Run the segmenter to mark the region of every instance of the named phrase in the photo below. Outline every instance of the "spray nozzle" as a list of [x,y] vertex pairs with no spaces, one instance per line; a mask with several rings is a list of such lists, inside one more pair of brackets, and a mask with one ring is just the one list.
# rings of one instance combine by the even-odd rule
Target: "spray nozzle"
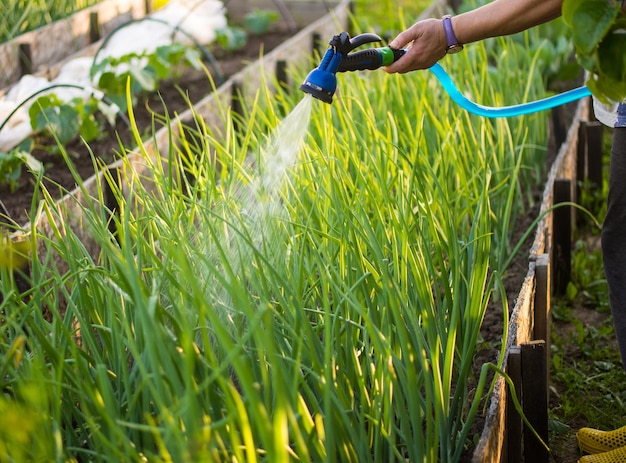
[[334,36],[329,42],[329,46],[318,66],[310,72],[300,87],[301,90],[320,100],[330,104],[337,87],[336,73],[360,70],[374,70],[392,63],[401,57],[406,51],[399,49],[392,49],[388,47],[374,48],[351,53],[356,48],[367,43],[383,41],[378,35],[371,33],[361,34],[351,38],[347,32],[343,32]]
[[[300,87],[301,90],[320,100],[330,104],[337,86],[336,73],[341,72],[360,70],[372,70],[392,64],[405,54],[406,50],[387,47],[368,49],[351,53],[356,48],[366,43],[383,41],[378,35],[370,33],[362,34],[351,38],[347,32],[342,32],[331,39],[329,46],[318,67],[310,72]],[[445,90],[457,104],[474,114],[490,118],[518,116],[552,108],[591,95],[589,89],[584,86],[540,100],[516,105],[496,108],[479,105],[469,100],[457,89],[452,80],[440,64],[435,63],[430,69],[439,80]]]

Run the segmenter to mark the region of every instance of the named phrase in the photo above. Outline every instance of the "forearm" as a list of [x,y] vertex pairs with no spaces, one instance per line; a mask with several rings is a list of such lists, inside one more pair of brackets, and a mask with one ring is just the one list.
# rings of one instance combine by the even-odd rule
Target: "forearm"
[[[562,0],[495,0],[479,8],[452,17],[452,24],[457,40],[462,44],[466,44],[487,38],[513,34],[558,17],[561,13]],[[430,67],[447,54],[447,42],[443,22],[439,19],[430,18],[418,22],[400,34],[389,44],[391,48],[400,48],[407,47],[407,53],[397,61],[385,68],[388,73],[403,73]]]
[[481,7],[453,17],[452,22],[457,39],[465,44],[482,40],[486,38],[513,34],[559,17],[561,13],[562,0],[495,0]]

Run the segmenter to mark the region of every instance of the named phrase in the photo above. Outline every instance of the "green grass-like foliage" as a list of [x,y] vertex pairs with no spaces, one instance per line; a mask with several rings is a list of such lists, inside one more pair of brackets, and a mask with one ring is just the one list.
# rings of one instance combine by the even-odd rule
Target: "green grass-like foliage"
[[55,21],[69,16],[73,13],[87,7],[98,3],[102,0],[3,0],[2,7],[2,14],[0,17],[0,43],[5,42],[19,35],[49,24]]
[[[14,420],[23,415],[29,427],[0,429],[0,462],[29,457],[52,461],[285,461],[458,461],[471,436],[469,426],[489,385],[475,377],[473,359],[485,310],[492,297],[506,300],[500,289],[513,246],[510,236],[520,205],[537,178],[547,126],[545,114],[506,120],[487,120],[470,116],[452,104],[428,72],[392,77],[380,72],[339,75],[339,89],[332,107],[295,92],[271,95],[265,86],[235,125],[224,108],[225,131],[213,132],[200,121],[174,136],[179,144],[158,162],[147,159],[152,180],[133,176],[130,164],[107,183],[120,204],[111,216],[103,196],[85,209],[80,229],[71,230],[62,219],[50,240],[32,231],[32,248],[41,250],[30,271],[31,289],[20,294],[10,273],[3,269],[0,311],[0,406]],[[465,55],[442,62],[473,98],[484,104],[512,104],[542,96],[541,70],[522,46],[502,38],[489,56],[484,45],[466,47]],[[59,213],[48,197],[42,212],[54,219]],[[79,234],[85,233],[99,245],[88,250]],[[300,70],[294,81],[301,81],[307,70]]]

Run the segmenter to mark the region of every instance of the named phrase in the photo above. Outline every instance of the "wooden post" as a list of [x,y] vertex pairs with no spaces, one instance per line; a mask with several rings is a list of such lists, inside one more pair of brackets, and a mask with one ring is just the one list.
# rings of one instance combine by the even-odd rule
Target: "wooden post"
[[237,134],[241,133],[242,129],[241,117],[243,116],[242,88],[242,84],[238,81],[234,81],[231,88],[231,116],[233,119],[233,125]]
[[549,255],[545,253],[537,256],[535,268],[535,287],[534,310],[534,331],[533,336],[535,340],[545,340],[549,346],[550,332],[550,319],[549,315],[550,309],[550,294]]
[[30,43],[20,43],[18,49],[18,57],[19,61],[20,77],[28,74],[32,74],[33,72],[32,52]]
[[[544,361],[546,366],[546,380],[549,379],[550,350],[551,322],[550,312],[551,304],[550,269],[549,255],[545,253],[537,257],[535,269],[535,286],[534,309],[534,328],[533,336],[535,340],[542,340],[546,343],[544,351],[545,355]],[[549,398],[549,392],[546,385],[546,393]]]
[[[111,234],[119,240],[119,236],[117,234],[117,224],[116,219],[120,218],[120,205],[115,191],[121,191],[121,183],[119,170],[115,167],[111,167],[107,169],[106,174],[102,176],[102,185],[103,205],[112,213],[109,221],[108,228]],[[112,184],[117,184],[114,191]]]
[[101,36],[100,26],[99,21],[99,16],[97,11],[89,13],[89,43],[92,44],[100,40]]
[[603,132],[604,128],[603,124],[597,121],[592,122],[587,122],[587,148],[586,152],[587,156],[587,173],[588,179],[591,184],[592,188],[600,188],[602,184],[603,174],[602,170],[603,166]]
[[[543,442],[547,445],[548,441],[548,410],[546,364],[545,341],[532,341],[521,345],[521,359],[523,412],[525,416]],[[529,428],[524,424],[523,438],[524,446],[524,461],[536,463],[549,463],[549,452]]]
[[[507,463],[521,463],[522,459],[522,446],[523,424],[521,416],[515,407],[512,397],[513,391],[508,390],[506,396],[506,447]],[[510,346],[509,353],[507,359],[507,373],[514,384],[516,397],[519,403],[522,403],[522,383],[521,360],[521,346]]]
[[[275,66],[275,74],[278,87],[287,95],[291,94],[289,83],[289,77],[287,73],[287,62],[284,60],[277,60]],[[289,110],[285,106],[285,101],[282,99],[278,100],[279,106],[279,111],[283,116],[283,117],[287,115]]]
[[[553,287],[556,294],[561,295],[565,293],[568,283],[571,279],[571,247],[572,225],[572,207],[568,205],[556,207],[553,212],[553,237],[552,256],[553,260],[552,264],[553,272]],[[567,179],[558,179],[554,181],[553,194],[553,205],[566,202],[571,202],[571,181]]]
[[275,73],[278,84],[285,92],[289,92],[289,79],[287,73],[287,62],[284,60],[277,60],[275,67]]
[[560,109],[557,107],[551,110],[552,131],[557,149],[561,146],[564,141],[566,137],[566,130],[563,126]]
[[581,197],[581,185],[587,178],[587,148],[588,144],[587,139],[587,125],[586,121],[581,121],[578,127],[578,132],[576,152],[576,159],[575,196],[574,200],[580,205]]
[[595,111],[593,105],[592,99],[591,97],[587,97],[588,101],[587,108],[587,112],[586,119],[589,121],[593,122],[597,122],[599,120],[596,118]]

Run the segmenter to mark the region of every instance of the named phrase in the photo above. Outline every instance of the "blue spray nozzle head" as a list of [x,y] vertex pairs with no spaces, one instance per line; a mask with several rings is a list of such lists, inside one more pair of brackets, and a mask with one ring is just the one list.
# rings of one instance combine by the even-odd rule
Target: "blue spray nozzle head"
[[337,83],[336,74],[339,63],[341,60],[341,55],[337,52],[335,48],[331,47],[325,53],[318,67],[314,68],[308,75],[300,87],[301,90],[326,103],[332,103],[332,99],[337,87]]
[[333,73],[315,68],[308,75],[300,87],[301,90],[326,103],[332,103],[334,93],[336,92],[337,82],[336,75]]

